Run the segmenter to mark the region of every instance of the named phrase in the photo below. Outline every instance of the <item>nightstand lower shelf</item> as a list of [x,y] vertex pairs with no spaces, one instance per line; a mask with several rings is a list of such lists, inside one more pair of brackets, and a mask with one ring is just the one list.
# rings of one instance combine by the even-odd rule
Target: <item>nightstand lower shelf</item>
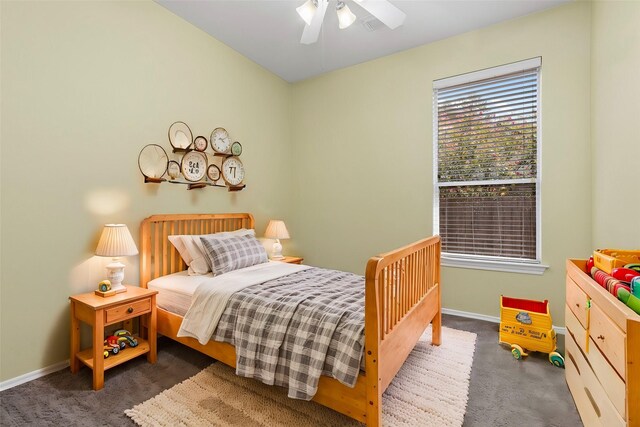
[[[108,358],[104,359],[104,371],[134,358],[149,352],[150,348],[148,341],[142,338],[135,336],[138,342],[138,346],[134,347],[127,347],[119,351],[118,354],[110,354]],[[94,365],[93,354],[93,348],[88,348],[76,354],[76,357],[84,364],[93,370]]]

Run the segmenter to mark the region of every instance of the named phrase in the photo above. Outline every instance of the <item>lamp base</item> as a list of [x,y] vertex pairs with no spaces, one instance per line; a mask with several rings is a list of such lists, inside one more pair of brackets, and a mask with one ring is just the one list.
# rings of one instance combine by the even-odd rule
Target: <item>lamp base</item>
[[273,244],[272,251],[271,260],[277,260],[285,258],[282,254],[282,246],[279,241],[279,239],[276,239],[275,243]]
[[107,277],[111,284],[111,290],[117,293],[122,293],[127,291],[126,287],[122,286],[122,281],[124,278],[124,271],[125,265],[118,261],[114,260],[114,261],[106,266],[107,270]]

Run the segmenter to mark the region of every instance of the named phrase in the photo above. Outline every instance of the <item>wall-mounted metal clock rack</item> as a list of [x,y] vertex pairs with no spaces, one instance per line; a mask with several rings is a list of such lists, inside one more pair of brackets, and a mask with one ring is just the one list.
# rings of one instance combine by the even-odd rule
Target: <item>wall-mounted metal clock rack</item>
[[220,127],[215,128],[208,139],[204,136],[193,137],[193,133],[185,122],[175,122],[170,126],[168,135],[172,151],[170,156],[159,144],[149,144],[142,148],[138,157],[138,165],[146,183],[168,183],[186,185],[188,190],[199,188],[212,187],[226,188],[230,191],[239,191],[245,188],[244,180],[245,174],[244,166],[239,157],[242,153],[242,145],[237,141],[233,142],[226,130]]

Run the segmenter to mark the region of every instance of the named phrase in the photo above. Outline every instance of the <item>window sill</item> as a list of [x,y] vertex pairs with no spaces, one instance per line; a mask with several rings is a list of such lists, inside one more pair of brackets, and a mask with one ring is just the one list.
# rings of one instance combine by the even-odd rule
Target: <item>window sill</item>
[[456,256],[443,253],[441,257],[441,265],[445,267],[449,267],[475,269],[526,274],[542,275],[549,266],[539,263],[513,262],[509,261],[482,259],[467,257]]

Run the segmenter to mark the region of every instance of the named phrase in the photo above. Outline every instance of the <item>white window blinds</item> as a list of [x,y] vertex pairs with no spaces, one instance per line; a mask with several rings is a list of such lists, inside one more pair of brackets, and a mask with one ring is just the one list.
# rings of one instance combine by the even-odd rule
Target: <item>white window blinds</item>
[[443,251],[448,253],[527,260],[539,260],[539,155],[538,136],[539,114],[539,58],[538,65],[531,68],[532,61],[525,61],[527,69],[514,70],[514,64],[480,72],[483,79],[458,83],[464,76],[452,78],[457,84],[448,87],[442,80],[434,85],[434,138],[436,142],[435,160],[437,171],[435,190],[436,217],[435,228],[442,238]]

